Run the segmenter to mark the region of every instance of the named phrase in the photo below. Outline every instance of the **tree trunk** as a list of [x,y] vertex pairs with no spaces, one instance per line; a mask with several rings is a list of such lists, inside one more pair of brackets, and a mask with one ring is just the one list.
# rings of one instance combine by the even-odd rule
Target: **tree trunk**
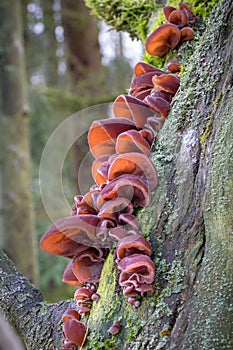
[[[90,13],[83,0],[71,1],[73,0],[62,0],[62,22],[63,22],[65,38],[67,46],[67,59],[69,71],[71,77],[71,81],[74,87],[77,83],[88,79],[94,84],[93,75],[95,75],[95,80],[102,70],[101,59],[98,42],[98,31],[97,24],[93,16],[90,16]],[[99,89],[95,91],[99,93]],[[81,90],[78,94],[82,94]]]
[[[233,275],[232,271],[233,257],[232,225],[233,195],[233,160],[232,155],[233,143],[232,139],[233,125],[233,95],[232,91],[233,73],[233,47],[232,16],[233,4],[230,0],[224,2],[220,1],[207,24],[205,32],[195,42],[196,49],[186,66],[181,82],[181,87],[175,98],[171,112],[154,146],[152,158],[156,165],[159,176],[159,186],[153,194],[151,205],[139,212],[142,233],[151,240],[154,250],[153,258],[157,268],[156,287],[156,294],[144,298],[141,306],[137,309],[133,309],[124,298],[115,281],[114,261],[111,253],[104,266],[98,292],[102,297],[93,307],[87,323],[89,328],[89,335],[83,349],[124,349],[203,350],[231,350],[233,346]],[[48,333],[45,341],[45,330],[41,330],[41,324],[37,324],[40,342],[33,348],[30,343],[27,349],[51,349],[50,344],[59,349],[55,323],[65,304],[39,307],[34,296],[35,290],[29,291],[29,306],[25,306],[29,315],[36,315],[33,325],[44,317],[43,324]],[[10,291],[14,290],[14,282],[7,276],[12,275],[12,266],[8,269],[3,268],[2,279],[7,281],[6,300],[1,306],[10,319],[19,303],[16,299],[13,307],[8,310]],[[120,333],[114,337],[107,332],[114,321],[119,321],[122,326]],[[183,52],[190,51],[190,44],[187,44]],[[13,319],[17,322],[19,315]],[[19,323],[18,328],[23,326]]]
[[48,86],[58,86],[58,62],[56,54],[58,47],[56,38],[55,33],[56,25],[54,17],[55,13],[53,8],[54,4],[53,0],[44,0],[41,2],[44,14],[45,34],[46,65],[45,70],[46,82]]
[[1,133],[1,159],[2,217],[4,237],[3,238],[3,248],[9,255],[24,274],[28,276],[32,281],[36,282],[37,278],[36,264],[35,255],[36,257],[35,242],[33,228],[30,168],[29,129],[28,118],[28,110],[26,93],[24,51],[22,42],[21,13],[20,2],[16,0],[3,0],[0,5],[0,37],[1,57],[0,71],[1,109],[0,113]]

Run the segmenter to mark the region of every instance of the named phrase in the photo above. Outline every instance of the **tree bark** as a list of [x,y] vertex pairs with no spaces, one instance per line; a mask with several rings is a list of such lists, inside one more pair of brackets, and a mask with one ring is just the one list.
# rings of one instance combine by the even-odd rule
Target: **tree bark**
[[[0,113],[1,133],[1,164],[2,214],[3,230],[4,234],[3,239],[3,247],[21,270],[26,275],[33,281],[37,281],[36,255],[35,242],[33,227],[32,204],[30,169],[30,157],[29,134],[28,111],[26,92],[24,53],[22,35],[21,11],[20,2],[16,0],[3,0],[0,5],[0,44],[1,50],[0,57],[1,61],[0,66],[0,72],[1,108]],[[28,256],[25,260],[25,252]]]
[[[233,257],[232,219],[233,199],[233,160],[232,156],[233,106],[233,69],[232,65],[233,53],[232,11],[233,7],[231,0],[219,2],[206,26],[206,30],[194,41],[195,51],[186,64],[186,68],[181,80],[181,87],[174,100],[171,112],[154,146],[152,157],[159,173],[159,186],[153,194],[151,205],[139,212],[142,233],[151,240],[154,250],[153,258],[157,268],[156,287],[156,294],[144,298],[141,306],[137,309],[132,308],[119,290],[116,280],[113,256],[110,254],[104,266],[98,291],[102,298],[94,305],[88,320],[89,335],[83,349],[124,349],[203,350],[231,350],[233,346],[233,275],[232,271]],[[33,317],[34,330],[36,334],[34,338],[41,342],[47,337],[44,347],[26,342],[29,349],[50,349],[49,344],[53,344],[54,349],[59,349],[58,341],[60,334],[56,323],[67,302],[53,305],[39,304],[42,300],[41,296],[30,286],[26,301],[10,300],[14,290],[14,282],[10,276],[18,276],[11,264],[8,270],[5,265],[0,275],[6,283],[4,302],[0,304],[9,318],[13,318],[17,328],[25,335],[30,327],[25,327],[22,320],[18,321],[20,312],[14,316],[12,311],[26,308],[28,319]],[[107,332],[114,321],[119,321],[122,326],[120,333],[114,337]],[[179,54],[182,60],[190,49],[190,44],[186,44]],[[24,278],[21,285],[26,286]],[[22,289],[22,298],[26,291]]]

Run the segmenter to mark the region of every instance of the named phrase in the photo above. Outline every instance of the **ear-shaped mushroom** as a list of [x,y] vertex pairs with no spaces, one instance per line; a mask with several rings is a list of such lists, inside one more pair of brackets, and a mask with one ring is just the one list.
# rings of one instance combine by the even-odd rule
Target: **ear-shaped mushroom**
[[124,174],[132,174],[145,177],[146,181],[149,185],[150,192],[156,188],[158,181],[157,171],[156,171],[155,167],[149,158],[145,154],[134,152],[130,152],[132,153],[128,153],[120,154],[111,164],[108,173],[108,177],[109,181],[113,180],[119,177]]
[[174,10],[174,12],[173,10],[169,16],[168,21],[169,22],[174,24],[180,28],[181,28],[187,25],[188,23],[188,17],[184,11],[180,10]]
[[86,214],[88,215],[77,215],[60,219],[55,222],[43,236],[40,242],[41,248],[48,252],[52,254],[61,255],[67,257],[72,257],[81,251],[85,250],[87,246],[93,245],[96,238],[96,228],[100,220],[96,215]]
[[116,322],[110,327],[109,332],[113,335],[115,335],[119,333],[121,328],[121,324],[118,322]]
[[109,161],[108,163],[109,155],[104,155],[94,160],[92,164],[92,168],[91,170],[93,179],[95,180],[96,184],[100,186],[102,184],[106,183],[107,181],[108,170],[110,165]]
[[78,286],[82,285],[75,275],[74,276],[73,269],[73,264],[71,260],[67,265],[65,269],[63,274],[62,281],[63,282],[70,285],[74,286]]
[[152,261],[149,256],[141,254],[134,254],[129,256],[125,257],[119,262],[118,267],[121,271],[119,279],[119,284],[124,287],[131,286],[138,292],[142,295],[149,290],[150,291],[155,278],[155,267]]
[[162,8],[162,10],[164,14],[167,21],[168,21],[168,19],[171,13],[175,10],[176,10],[176,8],[171,6],[166,6]]
[[135,208],[139,206],[144,207],[150,204],[150,193],[148,185],[143,179],[138,176],[125,174],[113,180],[106,185],[99,194],[97,201],[100,208],[103,205],[105,201],[115,198],[121,197],[129,199],[132,203]]
[[62,317],[62,321],[65,322],[71,319],[75,319],[78,320],[80,319],[80,315],[77,310],[73,309],[68,309],[63,313]]
[[181,36],[180,30],[179,29],[176,25],[168,23],[164,24],[163,24],[150,34],[146,41],[146,50],[150,55],[155,56],[163,56],[171,49],[175,49],[178,44],[180,40]]
[[127,213],[121,213],[118,218],[118,222],[119,224],[128,228],[138,230],[139,228],[139,223],[137,219],[133,214]]
[[97,158],[102,156],[111,154],[115,153],[115,141],[118,135],[123,132],[132,129],[136,129],[135,124],[131,121],[122,118],[117,119],[113,118],[94,121],[91,126],[88,135],[88,141],[90,149],[94,157]]
[[[85,342],[88,331],[87,327],[81,322],[75,319],[71,319],[67,321],[66,321],[63,326],[63,331],[66,338],[70,343],[73,343],[73,345],[79,346],[81,347],[84,343]],[[66,347],[67,349],[69,348],[67,347]]]
[[174,61],[170,61],[167,65],[168,70],[172,73],[175,73],[180,71],[180,65],[178,61],[176,60],[172,60]]
[[83,300],[81,301],[90,302],[92,301],[91,297],[93,293],[91,290],[85,287],[80,287],[82,288],[77,289],[74,294],[74,298],[78,301]]
[[169,93],[164,91],[158,91],[152,90],[150,94],[150,96],[155,97],[159,97],[170,103],[171,103],[172,99],[172,94]]
[[180,85],[180,81],[178,77],[176,75],[172,74],[165,74],[158,76],[154,76],[152,80],[154,85],[154,89],[153,90],[154,92],[161,91],[166,92],[170,94],[175,95]]
[[163,74],[164,72],[164,71],[156,67],[145,62],[143,62],[141,61],[137,63],[134,68],[134,72],[135,76],[140,76],[145,74],[146,73],[150,72],[154,72],[154,74]]
[[128,95],[121,95],[116,98],[116,99],[113,104],[113,112],[116,118],[125,118],[131,120],[135,123],[137,128],[143,128],[143,127],[146,122],[147,117],[151,116],[152,112],[145,103],[138,99],[132,96]]
[[133,254],[143,254],[149,256],[150,256],[152,252],[152,248],[150,244],[145,238],[138,234],[136,234],[129,236],[125,237],[119,241],[117,246],[116,249],[117,258],[121,260],[122,259]]
[[182,2],[181,1],[178,5],[181,11],[182,9],[186,14],[189,20],[189,24],[192,25],[196,22],[197,18],[196,16],[189,7],[189,6]]
[[106,250],[98,248],[90,247],[89,249],[79,254],[73,258],[72,263],[72,269],[74,274],[80,283],[81,284],[88,283],[86,282],[96,283],[98,282],[102,271],[105,254]]
[[126,198],[114,198],[116,199],[112,199],[104,203],[102,207],[100,209],[98,216],[102,219],[108,219],[117,220],[117,219],[121,212],[122,213],[133,213],[134,209],[132,203]]
[[81,195],[76,195],[74,198],[75,203],[73,205],[71,214],[74,215],[88,214],[92,214],[96,215],[97,213],[97,209],[93,200],[93,196],[94,192],[98,192],[100,190],[96,189],[93,189],[83,196]]
[[[119,154],[123,153],[136,152],[140,152],[148,156],[150,154],[151,150],[151,145],[146,139],[139,131],[134,130],[130,130],[128,131],[120,134],[117,139],[116,142],[116,152]],[[147,130],[148,134],[151,131]]]
[[163,99],[164,98],[157,97],[150,95],[148,95],[145,99],[145,101],[149,107],[158,113],[164,118],[168,118],[167,117],[170,111],[170,107],[171,107],[170,103]]
[[129,95],[130,95],[142,101],[143,101],[145,97],[149,94],[150,94],[151,90],[151,88],[145,88],[141,87],[141,88],[130,89],[129,91]]
[[190,27],[185,27],[181,29],[181,40],[182,42],[187,41],[188,41],[192,40],[194,36],[194,32],[192,28]]
[[146,126],[150,128],[154,131],[155,135],[159,132],[163,125],[165,120],[161,115],[157,114],[156,113],[153,117],[149,117],[147,120],[147,122]]
[[162,71],[158,73],[156,72],[149,72],[139,76],[135,76],[132,80],[130,87],[130,89],[137,89],[141,88],[146,89],[153,88],[153,86],[152,79],[154,75],[160,76],[158,75],[164,74],[164,72]]

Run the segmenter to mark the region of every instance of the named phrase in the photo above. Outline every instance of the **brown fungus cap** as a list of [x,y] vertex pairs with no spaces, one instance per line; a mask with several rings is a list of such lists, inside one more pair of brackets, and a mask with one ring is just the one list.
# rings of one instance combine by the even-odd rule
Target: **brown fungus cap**
[[158,179],[157,172],[155,167],[151,160],[145,154],[137,152],[132,152],[128,153],[124,153],[119,155],[112,163],[109,168],[108,177],[109,181],[113,180],[125,174],[133,174],[137,176],[141,176],[145,177],[147,183],[148,183],[150,191],[153,191],[157,187]]
[[172,74],[165,74],[158,76],[154,76],[152,80],[153,80],[154,88],[153,90],[154,92],[161,91],[169,93],[173,95],[176,93],[180,85],[180,81],[178,77],[176,75]]
[[122,259],[126,257],[136,253],[145,255],[150,256],[152,252],[152,248],[150,244],[145,238],[138,234],[135,234],[125,237],[119,241],[116,250],[117,257],[118,259]]
[[168,21],[168,19],[171,13],[175,10],[176,10],[176,8],[171,6],[164,6],[162,10],[164,14],[167,21]]
[[160,114],[163,118],[167,118],[168,115],[170,111],[170,103],[160,97],[157,97],[149,95],[145,98],[145,101],[151,109]]
[[[146,154],[148,156],[150,153],[151,149],[151,145],[140,131],[132,130],[128,131],[120,134],[117,139],[116,144],[116,152],[119,154],[133,152],[138,152]],[[146,132],[150,133],[150,131],[144,129],[145,131],[144,135]]]
[[188,25],[188,17],[184,11],[182,10],[174,10],[174,12],[173,10],[169,16],[168,21],[169,22],[174,24],[180,28],[184,27],[184,26]]
[[101,156],[110,154],[115,153],[115,142],[118,135],[122,132],[132,129],[136,129],[135,125],[132,121],[124,119],[124,115],[123,118],[115,118],[99,120],[94,121],[91,126],[88,135],[88,141],[90,150],[95,158],[97,158]]
[[[115,100],[113,104],[113,112],[116,118],[116,120],[118,120],[117,118],[125,118],[134,123],[135,123],[136,127],[138,128],[142,128],[146,122],[147,117],[151,116],[152,112],[144,102],[135,97],[130,95],[125,95],[123,94],[118,96]],[[151,79],[151,88],[153,87],[152,80],[152,76]]]
[[167,65],[167,69],[172,73],[175,73],[180,71],[180,65],[178,61],[176,60],[172,60],[174,61],[170,61]]
[[66,321],[63,326],[63,331],[66,338],[70,342],[74,344],[75,345],[82,347],[83,343],[84,344],[88,331],[87,327],[81,322],[75,319],[71,319],[67,321]]
[[189,7],[189,6],[182,2],[181,1],[178,5],[181,11],[182,9],[186,14],[189,20],[189,24],[192,25],[197,21],[197,17],[196,16]]
[[175,49],[179,42],[181,37],[181,34],[179,29],[176,25],[168,23],[164,24],[163,24],[150,34],[146,41],[146,50],[150,55],[155,56],[159,56],[159,57],[163,56],[171,49]]
[[192,40],[194,36],[194,32],[192,28],[190,27],[185,27],[181,29],[181,40],[182,42],[187,41],[188,41]]
[[164,71],[152,65],[142,61],[140,61],[135,65],[134,70],[135,77],[136,76],[140,76],[146,74],[144,73],[153,72],[156,74],[163,74],[164,72]]

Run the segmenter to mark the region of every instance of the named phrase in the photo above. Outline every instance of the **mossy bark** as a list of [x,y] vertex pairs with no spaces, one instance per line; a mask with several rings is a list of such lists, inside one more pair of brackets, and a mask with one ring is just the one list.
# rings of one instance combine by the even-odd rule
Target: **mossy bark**
[[[143,209],[139,215],[143,234],[150,239],[154,249],[154,260],[157,268],[156,287],[155,295],[146,297],[139,309],[131,310],[115,283],[115,278],[111,277],[115,267],[108,260],[100,284],[100,292],[105,291],[98,304],[93,308],[88,323],[90,329],[88,341],[83,349],[190,349],[233,349],[233,275],[232,271],[233,259],[232,215],[233,197],[233,160],[232,156],[233,100],[232,86],[233,78],[233,55],[232,10],[233,6],[230,0],[218,4],[202,35],[198,37],[194,43],[187,45],[179,55],[183,61],[186,53],[192,53],[192,57],[187,57],[186,68],[181,80],[181,87],[175,98],[170,115],[154,145],[152,158],[158,170],[159,178],[159,185],[153,196],[150,207]],[[111,337],[107,330],[114,321],[121,321],[122,329],[118,336]],[[195,47],[193,54],[190,46]]]
[[[219,2],[202,35],[196,36],[196,40],[191,44],[187,43],[179,54],[183,56],[194,49],[191,57],[187,58],[186,68],[181,80],[181,87],[173,102],[172,110],[153,148],[152,158],[157,168],[159,176],[159,186],[153,194],[151,206],[140,211],[139,217],[143,234],[150,240],[153,247],[153,257],[157,270],[155,294],[144,298],[141,306],[137,309],[131,308],[117,286],[115,263],[111,253],[106,261],[99,286],[100,300],[93,307],[89,318],[85,320],[89,328],[89,335],[83,349],[105,349],[132,350],[143,349],[216,350],[233,348],[233,238],[232,234],[233,182],[232,134],[233,124],[233,94],[232,90],[233,74],[233,48],[232,15],[233,5],[231,0]],[[45,303],[39,304],[42,300],[38,293],[29,289],[29,303],[27,307],[28,317],[34,317],[32,330],[17,321],[18,313],[13,316],[16,326],[24,335],[28,349],[58,349],[61,333],[57,324],[61,312],[69,303],[49,306]],[[119,321],[122,326],[120,333],[114,337],[107,331],[114,321]],[[4,312],[11,315],[20,302],[16,301],[10,310],[2,305]],[[12,282],[8,277],[8,290],[5,290],[7,301]],[[34,332],[34,347],[28,334]],[[4,267],[2,274],[5,281],[8,274]]]
[[27,102],[26,93],[25,70],[23,40],[22,42],[21,13],[20,2],[16,0],[5,0],[0,3],[0,80],[1,98],[0,117],[1,167],[1,185],[2,213],[3,247],[5,250],[24,274],[28,276],[33,282],[37,282],[37,273],[35,241],[33,229],[32,203],[31,188],[30,165],[29,127]]

